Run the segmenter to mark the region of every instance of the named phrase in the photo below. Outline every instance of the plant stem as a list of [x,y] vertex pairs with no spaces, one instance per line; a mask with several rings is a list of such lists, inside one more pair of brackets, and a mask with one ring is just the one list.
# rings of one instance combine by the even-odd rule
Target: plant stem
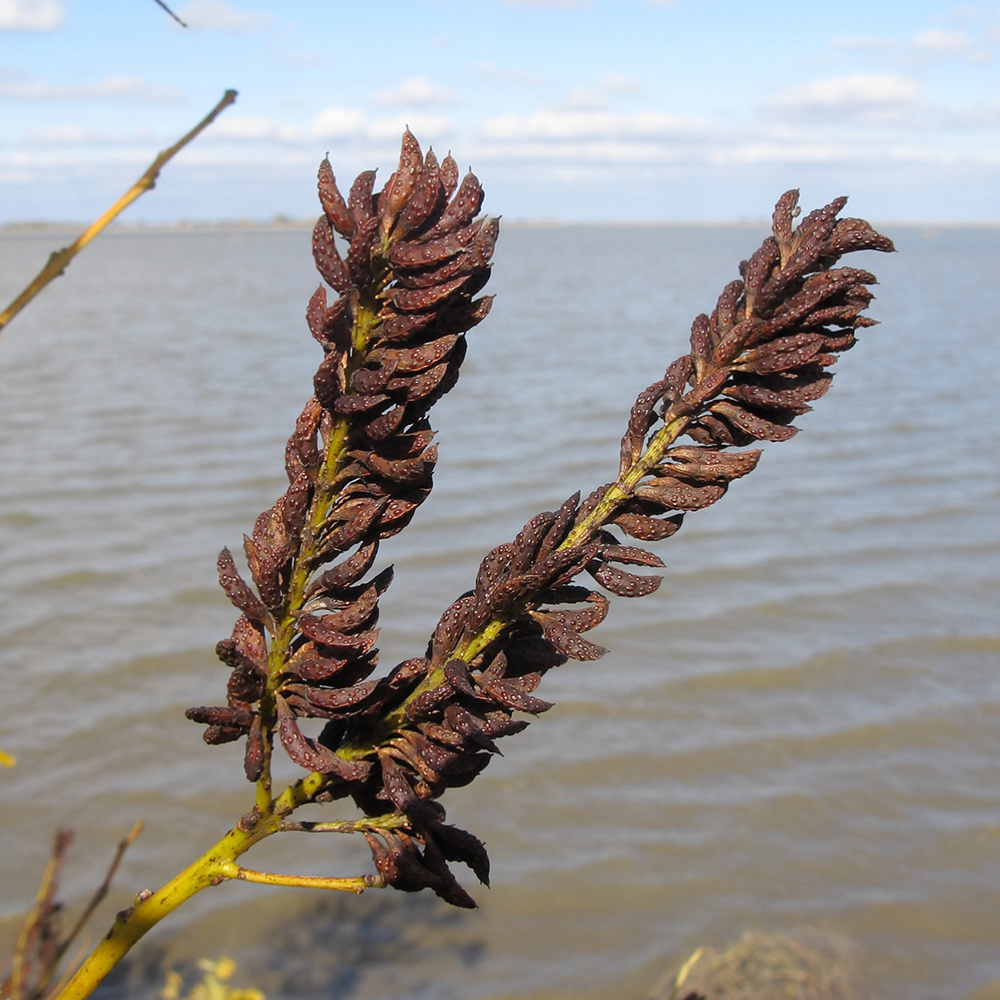
[[324,889],[350,892],[356,894],[360,894],[369,888],[383,888],[387,885],[380,876],[367,875],[363,876],[338,878],[331,877],[291,875],[265,872],[243,868],[233,861],[222,866],[228,878],[263,884]]
[[235,826],[216,844],[159,890],[144,898],[137,897],[133,906],[119,913],[113,926],[60,992],[55,1000],[81,1000],[88,997],[137,942],[162,919],[202,889],[226,880],[225,866],[273,831],[270,824],[260,823],[248,832]]
[[81,234],[73,244],[51,254],[49,260],[37,275],[0,315],[0,331],[45,287],[55,278],[61,275],[74,257],[121,213],[126,208],[148,190],[154,187],[162,166],[201,132],[229,105],[236,101],[237,91],[229,89],[206,117],[176,143],[161,152],[134,185]]

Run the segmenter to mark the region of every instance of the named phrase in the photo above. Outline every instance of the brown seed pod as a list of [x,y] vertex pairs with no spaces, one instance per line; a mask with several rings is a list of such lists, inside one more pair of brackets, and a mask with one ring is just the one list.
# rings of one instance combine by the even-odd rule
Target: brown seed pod
[[724,418],[727,422],[759,440],[778,441],[788,440],[799,432],[797,428],[777,423],[761,416],[742,406],[723,400],[713,404],[710,408],[712,412]]
[[458,184],[459,173],[459,169],[456,162],[449,152],[441,164],[440,178],[447,197],[450,199]]
[[224,547],[217,560],[217,565],[220,584],[230,601],[249,618],[270,629],[273,625],[273,617],[261,600],[241,577],[237,570],[229,549]]
[[313,685],[290,683],[283,685],[282,696],[297,695],[315,707],[336,712],[340,710],[354,707],[369,697],[377,688],[379,680],[368,680],[346,687],[329,688]]
[[379,200],[379,208],[382,219],[382,232],[387,235],[397,215],[404,210],[414,194],[421,171],[423,159],[419,143],[407,128],[403,134],[398,167],[389,180]]
[[420,229],[436,210],[445,197],[443,187],[440,181],[440,170],[433,152],[429,151],[412,195],[400,216],[398,222],[398,231],[403,234]]
[[353,183],[348,196],[348,207],[356,226],[355,235],[371,221],[374,215],[374,208],[372,195],[376,173],[374,170],[367,170],[359,174]]
[[349,240],[353,237],[356,226],[354,219],[337,187],[334,175],[328,158],[325,157],[320,166],[318,176],[318,193],[324,211],[334,228],[340,235]]
[[612,593],[624,597],[639,597],[647,595],[657,590],[663,578],[659,576],[639,576],[625,571],[613,566],[606,562],[603,562],[591,572],[595,580]]
[[483,191],[475,175],[470,170],[463,179],[456,193],[445,209],[437,223],[425,234],[428,240],[443,236],[469,224],[479,212],[482,205]]
[[543,626],[545,638],[561,653],[580,661],[590,661],[598,659],[608,652],[606,648],[590,642],[582,638],[577,631],[564,624],[554,621],[549,621]]
[[323,657],[317,655],[301,658],[293,658],[286,673],[308,682],[320,682],[329,681],[353,663],[352,659]]
[[436,308],[468,281],[464,275],[444,283],[423,289],[410,289],[399,287],[391,289],[387,292],[387,298],[395,310],[403,313],[416,312],[422,312]]
[[552,707],[552,703],[533,697],[525,691],[524,686],[516,679],[490,680],[486,686],[490,695],[498,702],[507,708],[513,709],[536,715],[543,713]]
[[221,727],[238,729],[241,735],[246,732],[252,722],[253,716],[250,710],[244,707],[223,706],[209,707],[202,706],[187,709],[185,714],[188,719],[204,724]]
[[424,269],[443,262],[455,256],[471,243],[479,231],[480,224],[472,223],[467,226],[434,240],[420,240],[402,241],[393,246],[389,253],[389,261],[399,269]]
[[680,446],[668,450],[666,456],[671,462],[655,469],[655,474],[682,478],[696,483],[725,482],[744,476],[755,468],[762,453],[759,449],[742,452],[725,452],[711,449]]
[[378,230],[379,220],[375,218],[369,218],[360,223],[348,250],[346,261],[351,281],[359,287],[367,287],[372,282],[372,266],[371,255],[373,246]]
[[651,479],[636,490],[636,497],[657,502],[665,509],[681,511],[699,510],[711,505],[723,496],[726,490],[725,484],[693,485],[671,477]]
[[316,266],[324,280],[339,293],[345,294],[355,286],[348,268],[336,248],[331,223],[325,215],[319,217],[314,227],[312,238],[312,251]]
[[342,632],[326,624],[325,618],[306,614],[300,616],[297,621],[298,630],[308,637],[323,645],[343,649],[351,649],[363,652],[371,648],[377,640],[378,632],[374,630],[354,633]]
[[457,861],[465,864],[470,868],[482,884],[489,886],[490,862],[484,846],[480,840],[470,833],[451,825],[438,824],[433,828],[432,835],[435,843],[447,861]]
[[350,762],[302,734],[294,715],[284,698],[278,695],[275,700],[278,722],[278,732],[279,738],[286,751],[294,762],[307,770],[336,776],[346,781],[364,781],[371,769],[371,763],[363,760]]
[[618,525],[628,536],[645,541],[655,541],[662,540],[672,535],[676,529],[670,522],[653,516],[626,512],[615,517],[612,523]]
[[344,561],[324,572],[315,585],[307,590],[306,597],[314,595],[319,590],[326,592],[334,592],[343,587],[353,584],[365,574],[373,563],[377,553],[378,545],[375,540],[364,543],[357,551]]

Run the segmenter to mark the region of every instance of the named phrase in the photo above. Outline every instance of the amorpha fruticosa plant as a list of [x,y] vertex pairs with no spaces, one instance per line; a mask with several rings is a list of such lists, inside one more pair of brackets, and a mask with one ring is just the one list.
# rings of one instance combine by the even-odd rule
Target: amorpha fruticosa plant
[[[85,998],[146,931],[196,892],[229,879],[360,892],[374,887],[432,891],[456,907],[476,905],[450,867],[460,861],[487,884],[490,860],[478,837],[447,823],[441,794],[476,779],[505,738],[551,707],[534,693],[546,671],[572,660],[595,660],[607,651],[584,636],[608,614],[610,596],[641,597],[657,590],[662,560],[644,546],[673,536],[688,513],[711,505],[759,462],[758,441],[785,441],[797,432],[792,423],[830,388],[830,367],[865,325],[873,274],[837,262],[855,250],[892,251],[892,243],[860,219],[839,218],[843,197],[797,221],[797,191],[784,193],[774,210],[772,234],[742,265],[711,311],[693,321],[689,350],[638,396],[630,412],[615,480],[532,517],[514,539],[488,552],[471,587],[445,608],[424,649],[385,672],[377,672],[378,601],[392,580],[392,569],[372,571],[381,541],[403,530],[430,493],[437,454],[430,415],[435,402],[456,385],[470,331],[486,318],[493,298],[484,294],[500,223],[480,216],[483,189],[471,171],[462,178],[451,155],[440,162],[406,131],[397,168],[377,194],[373,170],[360,174],[344,199],[327,159],[320,166],[318,190],[322,211],[311,240],[322,284],[305,310],[308,327],[323,352],[312,389],[284,452],[289,487],[244,538],[245,576],[228,548],[218,557],[219,582],[240,614],[217,655],[231,669],[224,704],[189,709],[209,744],[243,741],[245,777],[256,787],[253,805],[217,843],[161,889],[138,896],[59,995]],[[239,859],[271,834],[305,831],[361,834],[371,847],[374,871],[346,877],[312,877],[250,869]],[[284,789],[272,784],[273,754],[286,753],[303,772]],[[293,816],[301,806],[325,803],[340,818],[306,822]]]

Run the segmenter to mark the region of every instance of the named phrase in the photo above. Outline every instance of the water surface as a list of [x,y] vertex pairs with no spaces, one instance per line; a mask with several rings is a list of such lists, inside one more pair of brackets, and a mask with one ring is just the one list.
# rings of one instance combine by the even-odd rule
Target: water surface
[[[959,998],[1000,977],[1000,559],[1000,463],[994,441],[1000,362],[1000,230],[889,228],[900,253],[855,257],[882,278],[871,313],[882,320],[841,363],[833,387],[791,442],[767,446],[758,470],[657,549],[669,566],[660,592],[639,602],[619,600],[595,636],[611,654],[549,673],[540,693],[558,706],[512,740],[476,784],[445,796],[450,818],[487,841],[495,875],[472,915],[391,891],[343,900],[237,885],[204,893],[136,950],[140,965],[230,952],[270,998],[641,998],[669,963],[704,942],[721,946],[746,930],[821,926],[855,941],[866,978],[882,998]],[[94,933],[141,887],[161,884],[217,838],[252,802],[235,747],[206,748],[182,710],[224,698],[225,671],[210,652],[235,616],[215,582],[215,560],[283,490],[282,451],[319,359],[302,317],[315,283],[306,229],[106,234],[4,332],[0,352],[0,747],[18,756],[17,769],[0,774],[0,908],[7,929],[31,901],[54,827],[71,824],[79,833],[64,894],[81,902],[118,840],[141,815],[147,829],[128,856]],[[758,228],[738,227],[509,227],[501,236],[490,290],[498,294],[491,317],[473,332],[460,386],[435,409],[441,452],[434,493],[408,531],[383,545],[381,565],[395,563],[396,580],[383,602],[383,663],[420,653],[440,611],[473,582],[479,558],[538,511],[611,479],[630,402],[684,349],[687,329],[761,240]],[[357,874],[369,866],[367,847],[350,839],[288,837],[262,845],[252,863],[308,873]],[[10,298],[55,248],[52,235],[2,235],[3,294]]]

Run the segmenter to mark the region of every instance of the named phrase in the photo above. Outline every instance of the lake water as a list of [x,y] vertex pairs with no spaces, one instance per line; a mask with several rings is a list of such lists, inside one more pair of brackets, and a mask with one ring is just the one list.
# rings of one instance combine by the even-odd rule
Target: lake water
[[[841,363],[833,387],[791,442],[767,446],[758,469],[657,549],[669,566],[661,591],[636,603],[619,599],[594,638],[612,651],[600,661],[553,670],[539,692],[558,706],[502,746],[505,751],[473,785],[444,796],[450,818],[486,841],[493,861],[493,889],[473,889],[482,909],[461,914],[428,897],[374,891],[359,899],[230,884],[202,894],[145,940],[105,996],[153,996],[164,966],[228,952],[271,1000],[514,1000],[641,1000],[667,967],[701,944],[725,945],[747,929],[823,928],[854,943],[864,979],[879,997],[900,1000],[1000,996],[1000,461],[998,447],[1000,229],[885,227],[900,253],[854,255],[882,279],[870,312],[881,321]],[[216,839],[253,801],[236,747],[206,748],[182,710],[223,699],[226,672],[211,653],[235,616],[215,582],[215,560],[283,490],[282,450],[319,357],[302,318],[315,283],[306,228],[112,233],[103,236],[0,337],[0,747],[19,757],[16,769],[0,772],[0,930],[7,936],[30,903],[57,824],[78,830],[63,895],[79,905],[136,817],[146,823],[91,931],[96,936],[140,887],[160,885]],[[507,227],[495,254],[493,314],[473,332],[460,386],[435,409],[441,452],[434,493],[406,532],[383,545],[380,564],[395,563],[396,581],[383,601],[383,664],[420,653],[440,611],[471,583],[484,550],[511,537],[531,514],[611,479],[631,400],[685,349],[687,330],[762,238],[761,228],[736,227]],[[286,871],[356,875],[370,864],[363,841],[289,834],[264,844],[247,862]],[[2,297],[9,300],[62,241],[52,234],[0,235]]]

